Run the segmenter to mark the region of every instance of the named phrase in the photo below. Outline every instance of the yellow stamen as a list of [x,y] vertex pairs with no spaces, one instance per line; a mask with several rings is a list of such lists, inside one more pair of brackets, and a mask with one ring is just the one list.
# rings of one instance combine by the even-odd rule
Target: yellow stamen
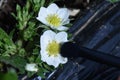
[[58,18],[60,17],[56,14],[49,14],[46,18],[47,21],[50,25],[55,27],[59,27],[61,22],[61,18]]
[[60,46],[59,43],[55,42],[57,41],[53,41],[49,43],[46,50],[48,51],[48,55],[51,56],[57,56],[58,55]]

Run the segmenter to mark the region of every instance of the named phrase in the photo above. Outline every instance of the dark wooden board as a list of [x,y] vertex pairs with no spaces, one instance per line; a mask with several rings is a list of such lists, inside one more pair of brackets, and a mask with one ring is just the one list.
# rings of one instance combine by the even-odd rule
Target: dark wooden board
[[[103,52],[107,54],[109,54],[120,57],[120,3],[111,4],[105,1],[103,1],[103,2],[96,6],[97,7],[92,8],[82,17],[75,22],[69,32],[73,34],[73,40],[81,46],[82,46],[95,50]],[[47,79],[49,80],[117,80],[118,76],[120,76],[120,69],[105,64],[101,64],[98,62],[97,62],[80,57],[75,59],[69,60],[67,64],[65,64],[63,68],[58,68],[52,76]]]

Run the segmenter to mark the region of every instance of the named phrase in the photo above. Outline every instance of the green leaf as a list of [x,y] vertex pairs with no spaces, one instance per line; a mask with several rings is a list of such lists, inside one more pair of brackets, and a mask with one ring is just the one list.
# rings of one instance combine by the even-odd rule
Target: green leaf
[[19,70],[22,75],[25,71],[25,66],[27,62],[25,59],[19,56],[15,56],[7,57],[1,57],[0,55],[0,62],[2,62],[6,64],[8,64],[18,69],[19,69]]
[[15,29],[14,29],[10,32],[9,36],[12,40],[15,30]]
[[[16,46],[12,40],[12,38],[8,36],[8,35],[4,30],[0,28],[0,46],[1,50],[0,54],[3,56],[9,56],[10,53],[12,55],[16,53]],[[12,36],[12,35],[11,34],[11,36]]]
[[47,64],[43,63],[44,68],[48,70],[49,71],[53,71],[54,69],[54,67]]
[[45,78],[44,71],[43,73],[41,68],[39,72],[38,70],[38,73],[37,73],[40,77]]
[[[39,48],[37,47],[33,49],[33,53],[31,54],[35,55],[39,55]],[[40,59],[40,56],[39,57]]]
[[2,40],[7,44],[11,45],[14,44],[10,37],[8,35],[1,27],[0,30],[0,42]]
[[18,80],[18,77],[16,73],[14,72],[10,72],[10,71],[7,73],[0,73],[0,80]]
[[45,0],[41,0],[41,7],[44,6],[45,2]]
[[31,77],[37,72],[27,72],[27,76],[30,77]]
[[37,63],[38,63],[42,62],[40,58],[40,56],[38,56],[35,61]]

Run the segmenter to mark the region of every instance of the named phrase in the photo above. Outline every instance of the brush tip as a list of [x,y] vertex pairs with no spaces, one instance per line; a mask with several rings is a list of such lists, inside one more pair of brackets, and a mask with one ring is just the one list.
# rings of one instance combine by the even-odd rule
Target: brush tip
[[71,58],[78,57],[79,56],[79,52],[78,45],[76,43],[70,42],[66,42],[65,44],[64,42],[61,46],[60,51],[61,56]]

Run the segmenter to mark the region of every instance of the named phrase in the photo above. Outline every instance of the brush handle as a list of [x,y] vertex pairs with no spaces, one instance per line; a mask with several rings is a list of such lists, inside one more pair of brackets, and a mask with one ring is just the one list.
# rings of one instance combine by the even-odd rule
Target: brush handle
[[110,66],[114,66],[115,67],[120,68],[120,57],[119,57],[105,53],[97,51],[83,47],[79,46],[77,43],[67,42],[65,43],[61,46],[61,50],[59,51],[61,51],[61,55],[64,57],[73,58],[71,57],[75,58],[79,57],[83,57],[87,59],[88,59],[101,63],[106,64]]

